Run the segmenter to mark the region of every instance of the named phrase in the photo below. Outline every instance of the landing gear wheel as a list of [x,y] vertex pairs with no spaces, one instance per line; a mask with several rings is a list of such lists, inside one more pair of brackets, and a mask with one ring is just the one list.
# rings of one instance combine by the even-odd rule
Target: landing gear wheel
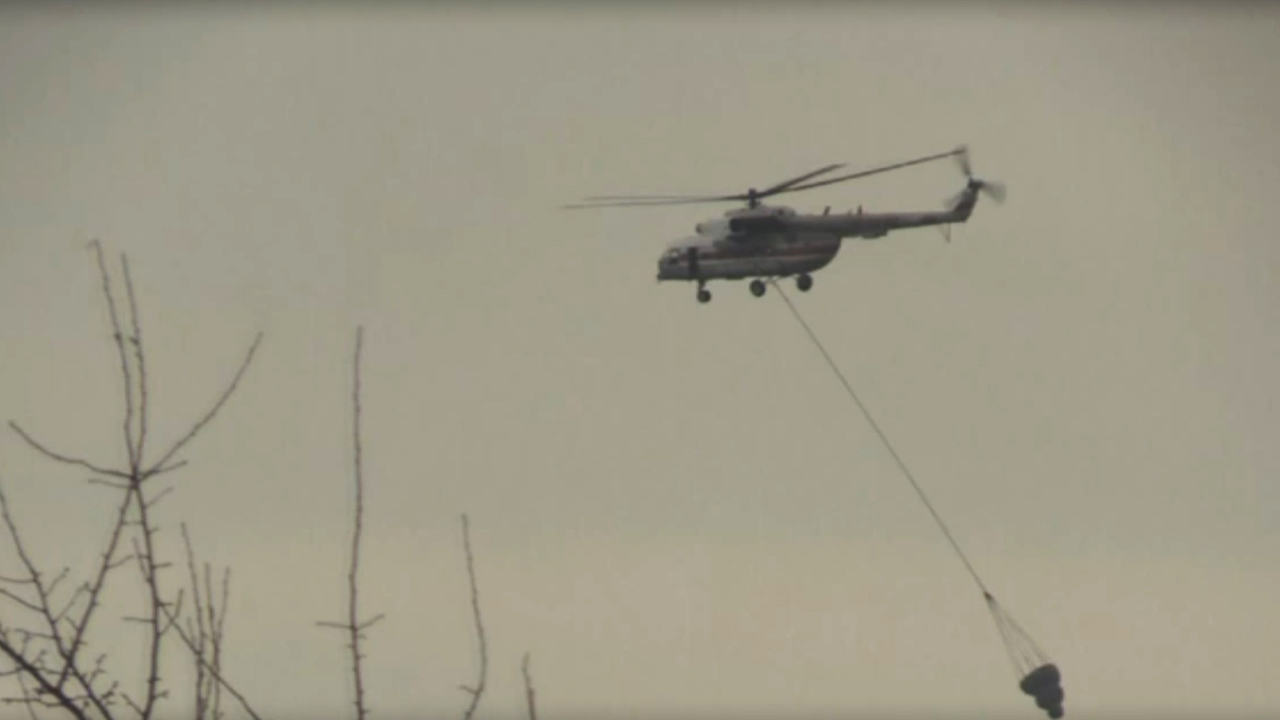
[[796,282],[798,289],[803,292],[808,292],[811,288],[813,284],[813,279],[808,273],[798,275]]
[[766,285],[764,281],[759,279],[755,279],[750,284],[750,292],[756,297],[762,297],[766,291]]
[[697,298],[700,303],[708,303],[711,299],[711,292],[704,288],[700,288],[697,292]]

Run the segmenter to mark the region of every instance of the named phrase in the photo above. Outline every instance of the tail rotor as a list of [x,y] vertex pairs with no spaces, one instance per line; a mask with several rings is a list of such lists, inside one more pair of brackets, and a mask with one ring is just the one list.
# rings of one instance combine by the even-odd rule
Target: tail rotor
[[[1006,196],[1006,189],[1004,184],[997,181],[982,180],[973,175],[967,145],[960,145],[951,152],[967,181],[965,188],[948,199],[945,204],[948,211],[954,211],[964,203],[971,208],[977,193],[982,193],[998,204],[1002,204]],[[939,228],[945,240],[950,243],[950,225],[945,228]]]
[[[967,189],[977,190],[985,194],[998,204],[1003,202],[1006,196],[1006,188],[1002,182],[984,180],[974,177],[967,147],[963,145],[956,148],[954,155],[961,170],[968,181]],[[953,205],[958,201],[960,194],[950,200],[949,205]]]

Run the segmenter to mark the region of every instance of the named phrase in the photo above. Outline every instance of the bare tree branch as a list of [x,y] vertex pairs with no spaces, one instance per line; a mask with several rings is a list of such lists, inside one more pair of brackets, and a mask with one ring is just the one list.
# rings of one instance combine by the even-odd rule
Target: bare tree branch
[[[221,671],[221,654],[224,638],[224,626],[229,605],[228,600],[230,580],[230,568],[224,568],[220,605],[221,609],[220,615],[214,611],[214,605],[212,593],[212,584],[209,578],[209,567],[206,563],[206,585],[208,592],[209,621],[212,628],[212,652],[211,671],[215,678]],[[221,684],[214,683],[212,694],[212,720],[219,720],[221,716]]]
[[478,636],[480,665],[478,672],[478,680],[474,687],[462,686],[462,689],[471,694],[472,698],[469,706],[464,713],[464,720],[471,720],[478,705],[485,688],[488,662],[486,637],[480,610],[479,596],[474,568],[474,560],[470,542],[469,523],[467,515],[463,514],[461,519],[465,554],[471,593],[471,600],[476,631]]
[[192,641],[192,651],[195,662],[194,702],[195,708],[193,720],[217,720],[220,713],[219,706],[222,686],[216,679],[214,674],[220,671],[223,622],[225,622],[230,571],[228,567],[224,573],[221,604],[215,602],[210,564],[203,563],[203,587],[197,569],[198,565],[187,526],[184,522],[181,526],[186,552],[189,578],[192,586],[193,610],[194,619],[188,620],[187,632]]
[[357,327],[353,377],[353,427],[355,506],[355,516],[349,582],[349,617],[351,639],[357,720],[364,720],[366,713],[359,642],[361,634],[358,617],[358,570],[363,508],[362,444],[360,430],[361,411],[360,384],[360,365],[363,336],[363,327]]
[[[47,639],[51,641],[54,650],[62,661],[62,668],[55,686],[61,694],[68,675],[75,679],[85,696],[106,719],[111,717],[105,702],[94,690],[92,678],[86,677],[75,662],[76,643],[81,639],[79,631],[69,647],[62,634],[58,617],[53,612],[50,598],[52,590],[44,584],[37,566],[27,551],[16,523],[13,518],[7,496],[0,486],[0,516],[3,520],[20,561],[27,572],[30,584],[34,588],[37,598],[35,602],[22,604],[40,614],[48,628]],[[36,681],[42,689],[53,683],[42,674]],[[33,662],[30,667],[37,667]],[[61,697],[56,694],[52,697]]]
[[[160,671],[163,637],[173,622],[165,625],[161,610],[164,603],[159,585],[158,573],[162,566],[158,563],[155,539],[156,530],[150,515],[151,508],[165,493],[149,500],[145,495],[141,484],[147,478],[142,472],[144,441],[147,424],[147,386],[145,356],[136,297],[126,255],[122,253],[120,259],[126,290],[127,305],[133,334],[129,339],[137,369],[135,390],[129,366],[129,356],[122,334],[99,244],[97,253],[111,312],[116,344],[121,357],[122,374],[126,387],[125,441],[129,463],[129,491],[137,511],[141,547],[134,547],[147,591],[150,614],[146,619],[150,632],[146,693],[139,710],[142,720],[150,720],[160,698],[167,694],[160,690]],[[137,430],[132,425],[136,418]]]
[[[221,670],[199,652],[193,639],[184,632],[180,624],[174,622],[173,626],[177,635],[203,666],[206,671],[227,691],[236,699],[244,711],[254,720],[263,720],[261,716],[253,709],[247,698],[236,689],[222,674]],[[176,620],[176,616],[166,607],[161,608],[172,620]]]
[[363,327],[357,327],[353,368],[353,432],[355,497],[354,526],[348,581],[348,617],[345,623],[319,622],[320,626],[341,629],[349,633],[352,658],[356,714],[356,720],[365,720],[367,713],[360,646],[363,631],[382,619],[384,615],[379,615],[368,621],[360,622],[358,603],[358,576],[361,538],[363,529],[363,449],[361,431],[361,361],[363,342]]
[[65,679],[65,673],[71,671],[76,665],[77,652],[83,647],[85,636],[96,611],[100,605],[100,598],[109,573],[120,566],[127,558],[117,562],[114,557],[123,534],[131,501],[130,495],[126,492],[123,501],[119,506],[107,545],[87,594],[87,604],[78,621],[73,623],[76,628],[76,633],[71,642],[63,677],[59,681],[60,685]]
[[56,461],[85,468],[99,474],[120,478],[129,479],[129,474],[125,472],[103,468],[83,459],[64,455],[51,450],[36,440],[15,422],[11,420],[8,425],[31,446],[49,458]]
[[79,720],[89,720],[80,706],[71,698],[66,695],[60,687],[54,685],[49,681],[44,672],[25,657],[23,653],[12,647],[6,639],[0,637],[0,651],[7,656],[39,686],[39,691],[56,699],[60,705]]
[[125,284],[133,333],[132,342],[138,373],[137,387],[138,397],[138,427],[130,451],[132,474],[137,475],[143,461],[147,426],[148,403],[146,365],[144,357],[142,335],[134,287],[129,271],[127,256],[121,253],[121,263]]
[[[193,651],[195,658],[194,709],[193,720],[204,720],[206,703],[206,680],[204,664],[200,660],[206,655],[207,637],[204,622],[205,614],[201,595],[199,578],[197,574],[195,557],[186,522],[180,525],[186,551],[189,575],[193,591],[192,596],[194,608],[195,642],[196,646]],[[192,629],[189,622],[188,629]]]
[[146,682],[147,688],[141,711],[142,720],[150,720],[157,702],[163,694],[159,688],[162,642],[166,628],[162,622],[162,609],[165,605],[161,597],[158,575],[157,552],[154,540],[155,531],[150,520],[148,503],[143,493],[140,480],[134,481],[131,491],[138,514],[141,539],[141,548],[135,543],[135,550],[146,588],[149,615],[142,620],[149,626],[150,633],[148,653],[148,674]]
[[103,254],[100,241],[96,239],[92,243],[101,277],[103,290],[108,307],[113,333],[113,339],[117,349],[124,385],[125,415],[123,426],[124,438],[130,469],[136,469],[141,462],[135,451],[133,436],[134,404],[132,375],[130,370],[123,332]]
[[20,596],[13,592],[6,589],[0,588],[0,595],[12,601],[22,607],[38,614],[43,610],[40,606]]

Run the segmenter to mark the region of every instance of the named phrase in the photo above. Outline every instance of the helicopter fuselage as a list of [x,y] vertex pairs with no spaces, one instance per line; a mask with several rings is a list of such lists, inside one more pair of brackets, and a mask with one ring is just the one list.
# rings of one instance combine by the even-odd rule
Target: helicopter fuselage
[[695,236],[671,243],[659,262],[657,280],[662,281],[705,281],[714,279],[733,280],[761,277],[782,277],[815,272],[828,265],[836,256],[841,246],[841,237],[825,233],[757,234],[746,241],[732,240],[716,240]]
[[967,188],[950,210],[929,212],[864,213],[861,209],[844,213],[801,214],[786,206],[759,206],[728,211],[721,217],[698,223],[694,235],[669,243],[658,262],[657,281],[695,281],[701,285],[710,280],[739,280],[749,278],[781,278],[807,275],[826,267],[837,255],[844,239],[873,239],[883,237],[893,230],[963,222],[968,218],[976,202],[976,188]]

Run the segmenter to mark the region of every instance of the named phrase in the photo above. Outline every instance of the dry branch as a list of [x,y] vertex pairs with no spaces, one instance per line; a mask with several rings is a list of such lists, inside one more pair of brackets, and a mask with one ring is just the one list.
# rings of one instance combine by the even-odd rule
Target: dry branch
[[131,469],[136,475],[142,462],[147,429],[148,397],[147,393],[146,368],[141,330],[135,292],[126,256],[121,254],[121,264],[125,283],[133,334],[131,339],[138,370],[138,428],[131,447]]
[[463,514],[461,520],[466,562],[470,586],[472,606],[475,626],[478,638],[480,663],[477,682],[474,687],[462,686],[463,690],[471,694],[471,702],[464,714],[464,720],[471,720],[480,700],[485,688],[488,662],[486,637],[479,604],[479,596],[474,568],[474,560],[470,543],[469,522],[467,515]]
[[[263,720],[262,716],[254,710],[246,697],[233,686],[210,660],[200,655],[193,639],[181,629],[181,625],[177,624],[175,616],[169,615],[175,621],[174,626],[176,633],[209,675],[228,692],[235,698],[245,712],[254,720]],[[169,612],[166,606],[165,613]]]
[[104,258],[101,243],[95,239],[90,243],[94,249],[113,333],[113,338],[119,357],[121,373],[124,383],[124,394],[125,414],[123,423],[124,441],[128,456],[130,468],[137,468],[140,461],[136,456],[132,430],[134,413],[133,381],[116,304]]
[[361,433],[361,400],[360,389],[363,328],[357,327],[353,367],[353,430],[355,498],[354,527],[348,581],[348,616],[345,623],[320,622],[319,625],[343,630],[349,634],[349,646],[352,655],[356,716],[356,720],[365,720],[367,713],[360,646],[364,631],[383,618],[381,614],[367,621],[360,621],[358,603],[358,576],[361,538],[363,529],[363,449]]
[[208,412],[178,441],[162,456],[160,460],[151,465],[142,475],[142,480],[149,477],[173,468],[167,464],[177,452],[194,439],[214,418],[235,391],[252,361],[257,350],[263,338],[263,334],[259,332],[256,336],[234,377],[222,394]]
[[220,605],[214,598],[211,566],[206,562],[203,566],[203,586],[197,570],[197,563],[187,526],[184,522],[181,526],[187,556],[188,572],[192,590],[193,618],[188,619],[187,632],[193,641],[192,651],[195,663],[194,696],[194,720],[218,720],[222,685],[215,676],[220,669],[223,634],[222,630],[227,611],[227,596],[229,591],[230,569],[225,569],[222,582],[222,597]]
[[[31,677],[39,687],[38,695],[48,695],[59,700],[92,704],[106,718],[112,717],[107,707],[111,697],[98,693],[93,684],[96,674],[83,671],[76,661],[76,652],[81,645],[83,624],[71,623],[75,632],[74,638],[68,643],[63,632],[63,619],[80,592],[76,592],[63,610],[55,613],[52,608],[52,593],[57,581],[46,586],[42,579],[42,574],[28,552],[10,508],[7,496],[0,487],[0,512],[16,553],[27,575],[20,584],[31,588],[35,594],[35,600],[24,600],[15,593],[6,592],[5,596],[40,615],[47,630],[40,633],[24,632],[29,638],[38,637],[49,644],[61,662],[61,668],[48,674],[57,677],[56,681],[43,675]],[[29,676],[33,667],[43,673],[49,670],[43,662],[43,651],[32,657],[29,644],[24,643],[21,652],[26,663],[17,661],[14,655],[19,650],[7,645],[2,649]],[[67,679],[74,679],[79,689],[68,694],[66,686]],[[32,699],[27,687],[22,684],[23,699]],[[90,593],[90,603],[96,603],[96,594]],[[65,577],[66,570],[58,578]]]

